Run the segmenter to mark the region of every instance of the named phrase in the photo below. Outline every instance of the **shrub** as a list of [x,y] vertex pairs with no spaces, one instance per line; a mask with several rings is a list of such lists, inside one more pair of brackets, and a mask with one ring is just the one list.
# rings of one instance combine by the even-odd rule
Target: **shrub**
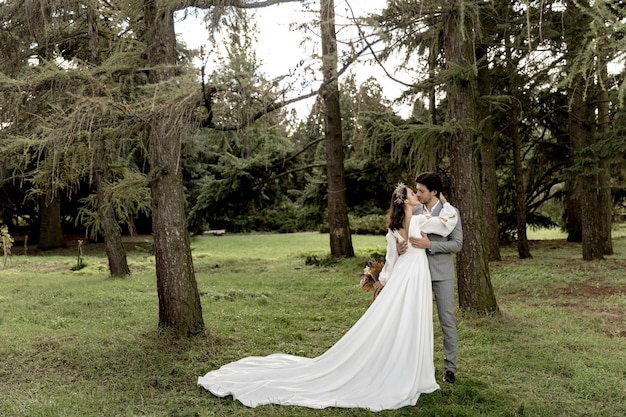
[[315,255],[307,255],[305,259],[305,265],[310,266],[327,267],[335,265],[339,262],[337,258],[335,258],[330,255],[320,258]]
[[4,257],[3,267],[6,267],[7,260],[11,253],[11,249],[13,245],[14,239],[10,234],[8,230],[8,226],[2,225],[0,228],[0,243]]
[[279,207],[269,207],[257,212],[238,217],[232,221],[233,232],[247,232],[251,231],[266,232],[291,233],[305,231],[316,230],[317,225],[310,221],[303,210],[292,204],[284,204]]
[[384,215],[371,214],[366,216],[358,217],[349,216],[350,227],[354,234],[364,234],[385,235],[387,231],[387,217]]

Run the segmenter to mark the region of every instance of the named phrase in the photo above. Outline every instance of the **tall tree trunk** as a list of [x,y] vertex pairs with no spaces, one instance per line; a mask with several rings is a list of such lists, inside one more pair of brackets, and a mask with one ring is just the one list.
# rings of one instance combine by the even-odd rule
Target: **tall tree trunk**
[[39,200],[39,221],[40,219],[38,249],[43,250],[47,250],[66,247],[62,230],[61,221],[61,199],[58,193],[50,199],[46,196],[42,196]]
[[[436,126],[438,122],[437,111],[437,94],[436,83],[432,83],[428,90],[429,98],[429,107],[430,123],[434,126]],[[438,65],[439,53],[439,48],[433,48],[435,47],[429,49],[428,67],[429,71],[429,77],[434,77]]]
[[598,197],[598,205],[599,209],[598,214],[601,218],[598,233],[602,248],[602,253],[605,255],[614,255],[612,240],[613,201],[611,191],[611,173],[610,175],[611,162],[607,159],[600,161],[600,171],[598,175],[599,190]]
[[110,194],[107,190],[107,185],[110,181],[111,176],[108,161],[106,143],[104,138],[100,138],[97,145],[98,149],[95,156],[95,177],[98,202],[98,212],[100,219],[100,228],[104,238],[105,248],[108,260],[110,276],[126,276],[130,274],[130,270],[127,261],[126,253],[121,238],[121,233],[120,228],[115,218],[115,214],[111,202],[111,198]]
[[[581,210],[580,216],[582,233],[582,255],[584,260],[604,259],[604,246],[598,232],[602,225],[602,219],[596,208],[599,199],[598,190],[598,177],[596,171],[598,163],[587,162],[583,164],[579,162],[577,172],[576,189],[576,198]],[[589,128],[591,127],[589,103],[585,102],[582,97],[583,81],[579,76],[573,84],[569,92],[571,99],[571,108],[569,118],[569,134],[572,141],[574,153],[581,159],[585,149],[590,146],[589,139],[593,137],[593,131]]]
[[516,195],[516,209],[517,239],[518,255],[520,259],[532,258],[529,245],[527,237],[526,202],[526,187],[524,181],[525,176],[521,157],[522,151],[522,139],[519,130],[519,108],[517,103],[514,99],[512,106],[511,127],[511,133],[514,143],[513,149],[514,171],[514,176]]
[[[570,65],[570,71],[576,72],[568,91],[570,106],[568,129],[574,155],[576,159],[576,179],[575,195],[581,210],[580,215],[582,230],[582,254],[584,260],[604,259],[604,251],[603,244],[598,233],[602,223],[602,216],[598,214],[596,207],[599,198],[598,191],[598,175],[599,161],[583,156],[587,150],[594,142],[594,124],[593,114],[596,108],[584,97],[585,83],[583,75],[578,73],[578,69]],[[568,2],[566,15],[576,28],[587,28],[590,19],[580,11],[574,2]],[[568,54],[573,58],[585,48],[583,32],[575,30],[568,46]]]
[[[598,233],[603,246],[603,253],[608,256],[613,254],[612,235],[613,203],[611,189],[611,157],[608,156],[601,159],[598,177],[599,181],[598,213],[601,217],[602,222]],[[603,56],[601,50],[598,59],[598,81],[597,88],[598,92],[597,121],[597,129],[600,140],[605,140],[604,136],[608,132],[610,120],[609,114],[608,71],[607,64],[609,57]]]
[[[576,174],[571,174],[566,178],[565,197],[565,224],[568,235],[567,242],[583,242],[583,237],[582,217],[583,213],[582,202],[579,197],[581,194],[580,188],[582,179]],[[572,118],[572,111],[575,110],[572,105],[569,116],[569,124],[568,128],[569,132],[569,151],[567,161],[568,168],[573,168],[576,163],[577,151],[576,137],[571,135],[573,130],[577,129],[575,123],[580,123]],[[574,4],[570,2],[567,9],[568,22],[573,27],[579,27],[578,11]],[[582,46],[576,44],[583,41],[580,35],[579,37],[570,39],[570,54],[573,58]],[[570,89],[569,94],[571,102],[572,100],[571,93],[574,89]]]
[[[581,203],[577,197],[578,182],[581,180],[575,175],[569,175],[566,180],[566,185],[564,190],[565,218],[565,227],[567,234],[566,242],[582,242],[582,227],[581,218],[582,214]],[[575,154],[571,138],[569,138],[569,153],[567,159],[567,165],[570,169],[575,163]]]
[[[494,131],[491,114],[491,109],[486,100],[481,100],[478,109],[478,117],[483,127],[482,130],[480,160],[481,162],[481,182],[483,193],[483,205],[485,221],[485,230],[488,248],[488,259],[491,261],[500,261],[501,257],[499,245],[499,236],[497,210],[497,189],[496,162],[495,158],[496,152],[495,146],[493,141]],[[490,95],[492,86],[491,78],[487,62],[487,56],[485,47],[478,47],[476,51],[477,59],[479,61],[478,78],[479,93],[482,98]]]
[[[450,143],[450,161],[452,177],[452,194],[463,220],[464,241],[463,246],[457,257],[457,266],[459,301],[460,308],[479,313],[496,313],[498,309],[490,278],[485,230],[481,198],[481,184],[476,154],[474,130],[477,125],[475,105],[477,96],[476,77],[473,71],[473,52],[472,34],[476,32],[470,26],[472,19],[464,15],[463,0],[446,0],[448,13],[443,23],[443,47],[447,69],[454,73],[447,85],[447,121],[459,126]],[[463,76],[459,75],[459,68],[465,69]]]
[[[152,177],[151,184],[154,245],[156,266],[157,286],[159,301],[159,327],[183,336],[197,334],[205,330],[201,306],[193,265],[184,209],[185,201],[180,160],[181,150],[180,129],[176,129],[169,107],[156,104],[148,129],[149,146]],[[173,10],[163,3],[152,0],[144,0],[144,17],[146,28],[145,38],[148,63],[152,66],[172,65],[176,64],[176,42],[173,17]],[[153,69],[150,74],[150,81],[155,84],[164,81],[170,76],[170,71]]]
[[[112,276],[126,276],[130,274],[130,270],[127,261],[126,253],[121,238],[121,232],[116,220],[114,211],[111,202],[111,197],[106,188],[111,179],[111,175],[108,160],[108,151],[106,141],[106,137],[102,134],[97,142],[96,146],[95,161],[95,177],[98,202],[98,212],[100,219],[100,229],[104,239],[110,274]],[[89,47],[91,54],[91,60],[93,65],[100,65],[98,30],[97,20],[93,5],[86,5],[86,12],[88,24]]]
[[[520,134],[520,107],[516,97],[519,92],[518,83],[515,82],[516,70],[513,66],[508,63],[513,63],[512,51],[508,29],[505,29],[504,37],[506,60],[510,78],[507,83],[510,87],[510,93],[512,97],[512,110],[510,120],[510,133],[513,140],[514,182],[515,186],[517,239],[518,255],[520,259],[530,258],[531,256],[526,230],[527,226],[526,208],[526,187],[524,183],[525,176],[522,161],[522,138]],[[509,21],[509,18],[512,13],[512,3],[499,1],[498,6],[503,8],[504,21]]]
[[328,206],[330,243],[331,255],[337,257],[353,257],[354,253],[348,221],[344,161],[344,154],[342,134],[342,125],[337,74],[337,50],[335,26],[334,0],[320,0],[321,14],[322,68],[324,83],[321,94],[325,107],[325,134],[326,156],[328,191]]

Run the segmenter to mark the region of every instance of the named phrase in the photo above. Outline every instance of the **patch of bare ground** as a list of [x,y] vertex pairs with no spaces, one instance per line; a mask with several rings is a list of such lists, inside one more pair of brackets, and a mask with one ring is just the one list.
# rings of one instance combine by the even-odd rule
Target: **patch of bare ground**
[[[78,260],[79,248],[79,241],[82,241],[81,246],[83,256],[104,257],[98,263],[105,268],[109,268],[106,258],[106,250],[103,242],[95,242],[87,240],[83,235],[68,235],[64,236],[65,247],[48,250],[38,250],[37,243],[26,240],[24,235],[15,235],[11,255],[22,256],[26,254],[27,256],[37,258],[37,263],[30,266],[38,272],[55,272],[68,270],[68,266],[66,262],[47,262],[48,258],[56,256],[71,257]],[[151,235],[138,235],[134,236],[122,236],[122,242],[127,252],[138,251],[151,253],[153,239]],[[134,266],[131,273],[141,273],[146,271],[146,267]],[[93,258],[88,263],[94,263]]]
[[[82,235],[68,235],[64,236],[64,247],[47,250],[38,250],[36,242],[27,241],[23,235],[15,235],[14,242],[11,251],[13,255],[21,255],[25,254],[35,256],[57,255],[66,256],[72,256],[78,254],[79,241],[82,241],[82,249],[84,255],[90,255],[105,254],[105,247],[103,242],[96,242],[88,240]],[[140,250],[148,250],[153,241],[152,235],[137,235],[135,236],[122,236],[122,243],[127,251]]]
[[30,268],[34,271],[32,272],[48,273],[66,271],[68,270],[68,266],[63,263],[41,262],[36,262],[38,263]]
[[[531,241],[531,254],[535,250],[540,251],[544,254],[543,258],[555,259],[559,271],[566,275],[584,277],[584,279],[571,282],[563,287],[553,286],[548,293],[553,305],[573,310],[577,312],[594,315],[604,324],[597,330],[613,337],[626,338],[626,310],[621,306],[612,307],[598,306],[598,301],[612,297],[621,297],[626,296],[626,283],[623,279],[616,282],[607,279],[607,275],[620,278],[626,270],[626,260],[609,258],[599,261],[585,261],[581,259],[567,259],[565,263],[558,255],[551,255],[545,256],[546,250],[557,250],[570,247],[580,247],[580,243],[567,242],[562,240]],[[501,262],[507,264],[520,262],[519,256],[504,256]],[[505,243],[504,246],[514,247],[515,243]]]
[[[573,282],[563,288],[556,289],[555,297],[556,305],[577,311],[583,313],[592,314],[600,319],[603,325],[600,331],[612,337],[617,337],[626,338],[626,313],[624,309],[619,307],[600,307],[594,305],[594,301],[600,298],[607,298],[613,296],[621,296],[626,295],[626,284],[616,284],[608,282],[601,276],[593,276],[583,281],[577,282]],[[622,269],[626,266],[622,264]]]
[[[569,242],[565,240],[559,239],[543,239],[541,240],[529,240],[529,245],[532,253],[532,249],[539,250],[546,249],[550,249],[571,248],[578,247],[582,244],[578,242]],[[500,241],[500,247],[516,248],[518,243],[515,241]]]

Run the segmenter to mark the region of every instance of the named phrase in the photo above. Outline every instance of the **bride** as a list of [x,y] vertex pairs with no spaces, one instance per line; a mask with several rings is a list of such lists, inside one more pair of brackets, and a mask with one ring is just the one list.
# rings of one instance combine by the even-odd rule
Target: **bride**
[[379,278],[384,288],[362,317],[328,350],[318,357],[310,358],[278,353],[267,356],[251,356],[223,366],[198,378],[198,385],[220,397],[231,396],[249,408],[267,404],[295,405],[313,408],[340,407],[357,407],[377,411],[415,405],[421,393],[430,393],[440,388],[435,379],[433,353],[432,293],[427,257],[424,250],[409,246],[406,254],[398,257],[396,241],[405,241],[412,236],[420,237],[421,233],[435,233],[445,236],[452,231],[457,221],[455,209],[446,202],[439,217],[427,217],[423,215],[412,215],[412,209],[420,203],[413,191],[402,183],[393,191],[389,213],[386,261]]

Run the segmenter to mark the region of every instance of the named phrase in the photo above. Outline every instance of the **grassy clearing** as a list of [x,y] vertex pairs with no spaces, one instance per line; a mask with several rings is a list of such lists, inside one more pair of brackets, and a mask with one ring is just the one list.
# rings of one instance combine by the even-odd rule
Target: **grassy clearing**
[[[358,288],[358,275],[367,259],[385,250],[382,236],[353,236],[356,257],[323,266],[306,265],[306,258],[326,260],[329,236],[312,233],[277,235],[230,235],[193,239],[194,262],[207,329],[205,336],[179,341],[157,333],[157,300],[153,258],[147,251],[135,250],[128,254],[133,276],[127,279],[107,278],[105,256],[98,245],[88,245],[84,259],[88,267],[70,272],[76,261],[70,250],[45,256],[12,256],[8,268],[0,273],[0,416],[203,416],[564,416],[626,416],[626,321],[626,228],[614,231],[615,254],[600,262],[582,262],[580,245],[532,236],[532,259],[518,260],[514,244],[502,247],[503,261],[491,264],[492,279],[501,314],[494,317],[476,317],[458,312],[460,346],[458,379],[455,385],[442,384],[441,391],[421,396],[417,406],[377,413],[359,409],[312,410],[298,407],[264,406],[251,410],[229,399],[216,398],[195,386],[197,376],[243,356],[285,352],[316,357],[334,343],[358,318],[370,304],[370,295]],[[442,373],[441,334],[435,324],[435,352],[437,373]]]

